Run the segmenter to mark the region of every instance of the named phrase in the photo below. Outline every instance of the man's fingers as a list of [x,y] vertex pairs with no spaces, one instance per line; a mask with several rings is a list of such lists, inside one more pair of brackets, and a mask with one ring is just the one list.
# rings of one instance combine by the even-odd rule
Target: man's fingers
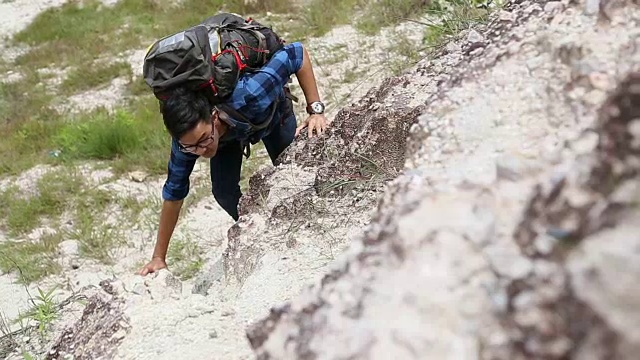
[[322,121],[320,125],[321,129],[321,133],[324,133],[326,130],[328,126],[326,121]]
[[307,126],[307,123],[306,122],[300,125],[296,128],[296,131],[294,136],[297,137],[302,130]]

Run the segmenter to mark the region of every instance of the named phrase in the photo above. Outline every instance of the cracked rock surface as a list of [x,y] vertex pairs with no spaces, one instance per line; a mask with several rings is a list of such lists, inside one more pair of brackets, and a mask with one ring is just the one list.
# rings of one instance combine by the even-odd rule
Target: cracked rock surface
[[635,359],[640,348],[638,309],[640,305],[640,227],[638,205],[640,194],[640,36],[640,9],[634,1],[601,1],[594,9],[591,1],[514,1],[484,27],[467,32],[432,59],[424,59],[415,70],[380,88],[377,109],[407,104],[426,105],[410,132],[404,171],[387,187],[370,224],[328,273],[294,299],[272,309],[269,316],[251,326],[246,333],[259,359]]

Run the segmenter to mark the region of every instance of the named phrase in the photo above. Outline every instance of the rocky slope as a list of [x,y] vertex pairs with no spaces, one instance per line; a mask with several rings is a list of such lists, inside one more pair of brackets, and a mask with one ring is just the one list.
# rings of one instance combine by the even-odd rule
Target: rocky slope
[[[226,240],[208,250],[206,269],[192,282],[181,282],[166,270],[144,279],[122,271],[80,283],[84,286],[63,306],[49,343],[40,344],[13,336],[10,358],[20,358],[20,348],[49,359],[97,359],[252,358],[274,359],[403,358],[579,359],[632,358],[640,346],[638,213],[640,148],[639,7],[634,1],[514,1],[482,27],[468,31],[403,76],[387,79],[352,106],[340,110],[326,137],[299,140],[283,155],[277,168],[265,167],[250,179],[251,189],[241,201],[241,219],[229,229]],[[204,236],[224,225],[206,200],[193,211]]]
[[525,359],[575,359],[635,358],[640,345],[639,316],[640,243],[638,221],[640,138],[638,118],[640,114],[639,31],[640,10],[634,2],[525,2],[514,2],[485,28],[469,32],[465,41],[451,45],[435,61],[425,61],[394,84],[386,84],[376,101],[396,109],[398,104],[427,103],[427,109],[413,128],[405,171],[391,184],[366,230],[324,277],[294,300],[271,310],[270,316],[248,329],[249,338],[260,359],[450,358]]

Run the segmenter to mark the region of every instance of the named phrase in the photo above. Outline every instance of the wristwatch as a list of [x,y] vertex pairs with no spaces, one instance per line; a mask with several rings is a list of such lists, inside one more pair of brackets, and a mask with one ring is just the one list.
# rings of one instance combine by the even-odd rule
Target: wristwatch
[[325,109],[325,104],[320,101],[316,101],[307,105],[306,110],[309,115],[318,114],[323,114]]

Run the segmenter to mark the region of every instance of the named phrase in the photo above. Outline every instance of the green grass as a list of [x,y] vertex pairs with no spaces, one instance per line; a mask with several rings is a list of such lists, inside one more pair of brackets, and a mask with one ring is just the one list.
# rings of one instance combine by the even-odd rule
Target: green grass
[[414,18],[423,14],[432,6],[431,1],[417,0],[380,0],[370,2],[363,14],[358,20],[356,27],[361,31],[368,35],[376,34],[381,28],[397,24],[409,18]]
[[293,37],[304,38],[311,36],[322,36],[337,25],[342,25],[351,23],[354,14],[357,8],[366,2],[362,0],[310,0],[300,14],[301,22],[300,31],[305,35],[297,34]]
[[438,46],[451,37],[464,30],[469,29],[478,24],[486,21],[489,11],[485,9],[479,8],[471,2],[461,0],[452,3],[448,8],[440,8],[431,10],[430,13],[438,18],[438,22],[425,24],[426,27],[423,40],[427,44],[434,46]]
[[38,332],[41,338],[44,339],[45,335],[54,321],[59,317],[59,310],[57,302],[54,299],[54,293],[58,287],[54,287],[46,292],[39,288],[37,289],[38,293],[35,298],[31,299],[33,306],[25,313],[20,315],[16,322],[20,322],[26,319],[35,322],[38,327]]
[[259,0],[255,1],[237,0],[228,0],[224,2],[225,4],[225,10],[241,14],[260,14],[268,12],[281,13],[295,12],[297,5],[290,0]]
[[168,158],[170,139],[164,128],[161,117],[157,110],[157,101],[149,98],[137,101],[129,108],[118,109],[113,115],[103,109],[99,109],[89,114],[80,117],[64,124],[54,138],[54,143],[61,151],[61,160],[113,160],[113,167],[118,173],[135,169],[145,169],[154,174],[166,172],[166,165]]
[[42,77],[34,70],[26,70],[21,72],[23,73],[23,79],[17,82],[7,83],[0,82],[0,126],[4,126],[21,123],[27,120],[38,119],[44,119],[53,115],[49,105],[53,97],[42,83]]
[[54,219],[58,217],[66,208],[71,197],[75,196],[82,186],[80,177],[64,170],[56,172],[50,172],[44,175],[37,183],[37,194],[30,196],[25,196],[19,193],[19,189],[15,186],[11,187],[0,193],[0,199],[4,205],[0,209],[0,217],[5,218],[5,226],[12,235],[26,234],[40,224],[42,216]]
[[201,269],[204,264],[204,260],[201,256],[202,252],[198,244],[187,238],[185,239],[176,239],[171,242],[167,255],[168,261],[171,267],[171,271],[182,280],[187,280],[193,278]]
[[101,6],[99,1],[91,0],[84,2],[69,2],[60,7],[48,9],[37,17],[29,26],[14,37],[15,43],[22,43],[32,46],[32,50],[17,59],[17,64],[39,67],[55,65],[60,66],[81,64],[104,54],[115,54],[128,49],[148,46],[152,40],[193,25],[203,20],[203,14],[213,13],[222,7],[222,1],[204,1],[188,0],[177,6],[171,2],[162,2],[150,0],[124,0],[111,7]]
[[126,76],[131,79],[132,73],[130,66],[127,62],[118,61],[120,62],[98,64],[90,63],[80,66],[68,73],[61,85],[61,91],[65,94],[71,94],[91,89],[108,83],[115,78],[122,76]]
[[73,229],[67,235],[69,239],[75,240],[80,243],[80,254],[82,257],[95,259],[105,264],[114,264],[114,259],[113,252],[118,246],[123,245],[125,241],[122,230],[119,227],[104,223],[104,216],[95,212],[88,212],[78,209]]
[[62,270],[56,259],[56,253],[58,245],[62,240],[61,232],[55,232],[57,233],[44,235],[36,242],[19,242],[9,241],[0,243],[0,272],[5,273],[14,272],[18,274],[18,282],[26,284],[37,281],[49,275],[57,274]]

